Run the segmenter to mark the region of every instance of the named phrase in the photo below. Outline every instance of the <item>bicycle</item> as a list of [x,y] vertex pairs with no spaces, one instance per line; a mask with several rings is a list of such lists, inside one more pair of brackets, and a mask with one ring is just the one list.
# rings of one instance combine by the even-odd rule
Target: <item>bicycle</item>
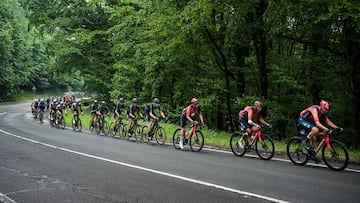
[[124,126],[127,125],[123,123],[122,120],[123,119],[119,119],[116,124],[115,129],[115,131],[113,125],[114,125],[112,121],[109,126],[109,131],[108,133],[109,135],[115,137],[113,136],[120,135],[120,136],[123,135],[124,130]]
[[98,116],[96,117],[95,126],[95,130],[96,134],[100,135],[101,131],[106,137],[107,133],[106,130],[107,130],[109,125],[105,119],[105,116],[102,114],[100,114],[100,120]]
[[123,137],[127,137],[128,139],[134,135],[134,137],[136,141],[140,141],[141,140],[141,136],[142,132],[141,133],[142,128],[141,127],[138,123],[138,121],[139,120],[135,119],[134,120],[131,126],[130,125],[130,129],[128,132],[127,127],[128,129],[127,125],[124,125],[123,130],[123,134],[122,132]]
[[255,150],[257,154],[261,159],[266,160],[270,160],[273,156],[275,152],[275,148],[274,143],[271,137],[268,135],[261,132],[261,129],[256,128],[252,128],[252,135],[249,140],[249,135],[243,131],[245,130],[241,128],[241,131],[234,132],[231,137],[230,140],[230,147],[232,151],[235,156],[242,156],[247,152],[248,152],[255,147]]
[[143,126],[142,128],[141,139],[146,143],[148,143],[154,137],[157,143],[157,144],[162,145],[166,142],[166,133],[165,129],[161,126],[159,124],[159,119],[155,120],[154,119],[152,127],[150,131],[150,135],[149,137],[148,130],[148,126]]
[[[305,136],[304,138],[297,136],[291,137],[287,144],[287,154],[292,163],[303,166],[311,159],[315,160],[317,163],[318,159],[316,157],[317,153],[321,150],[321,155],[322,159],[329,168],[333,170],[340,171],[346,168],[349,161],[349,157],[348,152],[344,144],[336,140],[330,140],[329,134],[325,132],[318,132],[322,137],[322,139],[318,145],[316,146],[315,150],[307,149],[305,146],[307,132],[298,130],[298,133],[303,136]],[[340,131],[336,131],[338,135]]]
[[82,130],[82,123],[80,118],[78,114],[75,114],[72,120],[72,127],[73,131],[76,131],[81,132]]
[[[186,128],[191,128],[188,133],[184,134],[186,133],[184,131],[183,141],[183,145],[186,145],[190,139],[189,146],[190,144],[190,149],[194,152],[199,152],[203,148],[204,142],[204,136],[202,132],[202,131],[197,129],[198,124],[194,124],[191,126],[186,126]],[[175,149],[180,149],[180,144],[179,146],[180,140],[180,134],[181,128],[177,128],[179,129],[176,129],[173,135],[173,145]]]
[[55,123],[58,128],[65,129],[65,120],[63,116],[63,114],[58,114],[57,119],[55,122]]

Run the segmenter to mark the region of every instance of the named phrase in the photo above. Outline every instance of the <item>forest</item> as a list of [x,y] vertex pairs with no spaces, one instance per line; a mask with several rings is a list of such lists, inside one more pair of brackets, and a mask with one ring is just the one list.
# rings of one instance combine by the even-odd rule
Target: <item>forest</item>
[[360,148],[360,115],[360,1],[348,0],[306,0],[300,1],[284,0],[81,0],[1,0],[0,5],[0,101],[7,101],[11,95],[24,91],[30,91],[34,85],[40,90],[56,88],[66,91],[81,91],[91,93],[108,102],[116,102],[121,96],[129,100],[136,96],[143,106],[155,97],[160,97],[162,107],[174,123],[178,123],[180,111],[187,105],[192,97],[198,97],[208,128],[231,132],[238,129],[237,114],[244,106],[251,105],[255,99],[262,101],[266,107],[266,117],[274,126],[272,130],[274,139],[283,140],[295,134],[295,118],[301,110],[324,99],[331,101],[330,118],[345,130],[340,139],[353,148]]

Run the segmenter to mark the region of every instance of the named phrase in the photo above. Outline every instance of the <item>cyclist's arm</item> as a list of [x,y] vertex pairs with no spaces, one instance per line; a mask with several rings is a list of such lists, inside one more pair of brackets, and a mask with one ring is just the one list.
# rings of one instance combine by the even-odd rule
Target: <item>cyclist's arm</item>
[[163,111],[161,110],[160,109],[160,114],[165,120],[166,117]]
[[253,126],[257,126],[255,127],[260,128],[260,125],[259,125],[253,121],[252,122],[253,115],[253,111],[254,110],[250,109],[248,111],[248,123]]
[[190,115],[191,113],[191,109],[188,107],[187,106],[186,115],[187,120],[191,121],[189,122],[194,122],[191,117]]
[[318,113],[316,109],[314,108],[313,108],[309,109],[309,110],[312,115],[315,125],[319,128],[324,131],[327,131],[328,129],[328,128],[321,124],[318,117]]
[[259,121],[263,124],[270,128],[272,127],[270,123],[266,122],[262,117],[263,116],[259,116]]
[[331,128],[336,129],[340,129],[340,131],[343,131],[343,129],[334,124],[327,116],[326,118],[326,122]]
[[202,124],[204,124],[204,121],[202,112],[200,110],[199,114],[199,118]]
[[154,112],[150,111],[149,114],[151,118],[156,119],[156,116],[152,113]]

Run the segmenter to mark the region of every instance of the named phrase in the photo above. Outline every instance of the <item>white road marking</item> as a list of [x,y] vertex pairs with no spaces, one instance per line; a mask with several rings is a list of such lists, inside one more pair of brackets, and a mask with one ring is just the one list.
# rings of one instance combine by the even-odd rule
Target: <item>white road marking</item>
[[20,136],[8,132],[1,129],[0,128],[0,132],[7,135],[26,141],[33,143],[38,144],[55,149],[79,155],[86,157],[104,161],[115,164],[121,165],[127,167],[136,169],[160,175],[193,183],[222,190],[235,193],[246,196],[257,198],[265,200],[272,202],[285,203],[289,203],[286,201],[254,193],[244,191],[212,183],[185,177],[169,173],[156,170],[135,165],[123,162],[113,160],[97,156],[76,151],[41,142]]
[[16,202],[4,194],[0,192],[0,202],[5,203],[16,203]]

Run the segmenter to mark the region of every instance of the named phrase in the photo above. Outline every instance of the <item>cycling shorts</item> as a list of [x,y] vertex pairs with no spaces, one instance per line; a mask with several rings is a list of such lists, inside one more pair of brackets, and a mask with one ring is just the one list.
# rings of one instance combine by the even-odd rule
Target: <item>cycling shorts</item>
[[[181,115],[180,122],[181,127],[185,127],[186,125],[187,119],[185,115]],[[195,118],[193,117],[190,118],[194,121],[195,121]]]
[[311,130],[315,125],[312,123],[308,121],[303,118],[299,117],[298,119],[298,123],[299,127],[302,127],[300,128],[304,129],[308,131],[312,131]]
[[238,121],[242,130],[247,130],[245,129],[251,128],[251,125],[249,124],[247,119],[239,118]]

